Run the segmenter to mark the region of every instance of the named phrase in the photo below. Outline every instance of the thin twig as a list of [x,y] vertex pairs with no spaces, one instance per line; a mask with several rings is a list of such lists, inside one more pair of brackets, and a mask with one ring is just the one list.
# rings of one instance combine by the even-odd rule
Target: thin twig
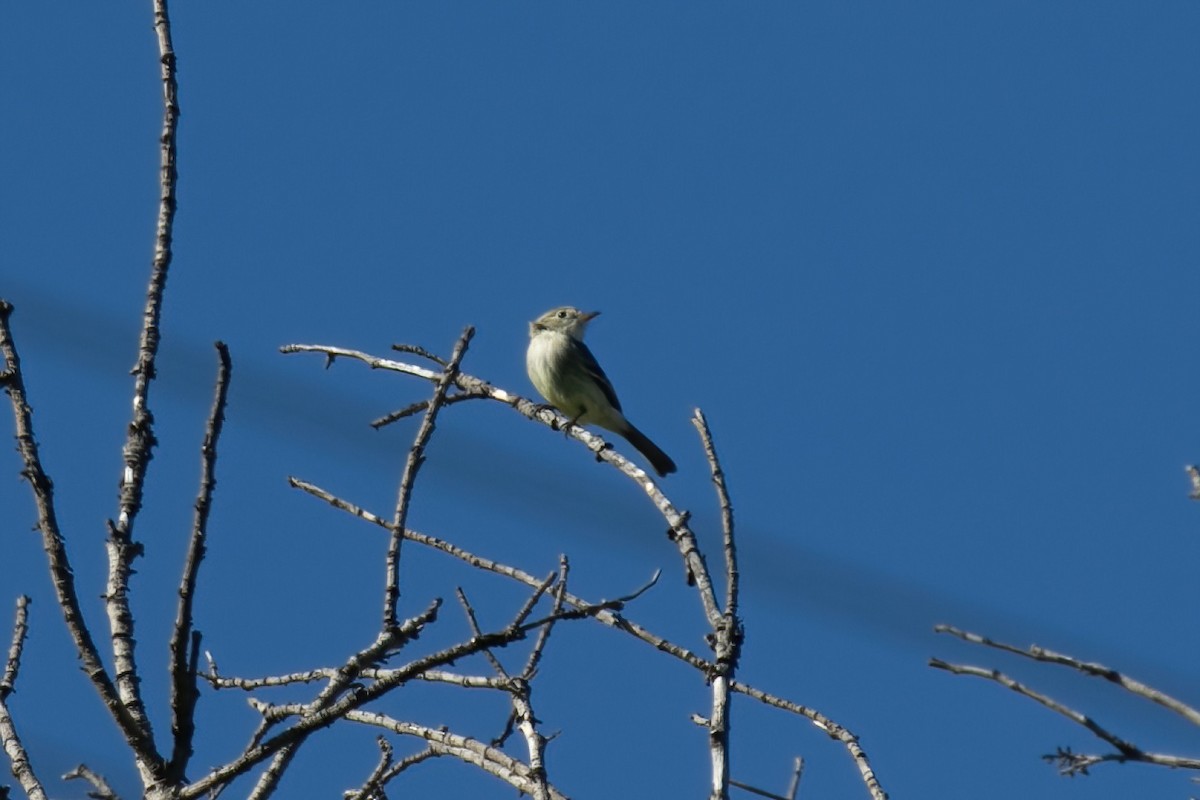
[[795,800],[799,787],[803,772],[805,762],[803,757],[797,756],[795,759],[793,772],[788,791],[786,796],[788,800]]
[[786,794],[780,795],[731,779],[730,785],[759,796],[769,798],[769,800],[795,800],[803,767],[803,758],[796,757],[791,780]]
[[448,363],[445,359],[418,345],[400,343],[396,343],[391,346],[394,351],[415,354],[434,362],[443,367],[447,367]]
[[1138,696],[1142,697],[1178,714],[1194,725],[1200,726],[1200,711],[1177,699],[1102,664],[1082,661],[1035,645],[1025,649],[947,625],[935,625],[935,632],[949,634],[968,642],[985,646],[1041,662],[1070,667],[1090,676],[1102,678]]
[[709,676],[712,688],[712,712],[708,724],[711,765],[711,800],[727,800],[730,781],[729,746],[730,715],[731,709],[729,684],[736,673],[743,639],[743,630],[737,614],[739,599],[739,573],[734,531],[732,506],[727,490],[723,473],[707,421],[699,408],[694,411],[693,422],[701,438],[721,509],[726,575],[726,599],[725,610],[717,624],[712,625],[711,642],[715,658],[714,668]]
[[700,435],[720,507],[726,569],[726,591],[725,614],[736,617],[738,613],[739,597],[739,574],[737,554],[735,543],[733,510],[725,479],[707,419],[698,407],[694,412],[693,423]]
[[[379,429],[400,420],[424,411],[429,407],[430,400],[420,400],[401,409],[394,411],[374,420],[369,423],[372,428]],[[463,401],[478,399],[483,396],[464,392],[459,393],[446,396],[442,406],[450,406]]]
[[[535,675],[550,634],[554,626],[550,624],[540,629],[538,637],[520,674],[524,680],[532,680]],[[569,561],[566,555],[561,555],[560,560],[560,566],[557,583],[554,590],[554,600],[552,608],[553,613],[560,613],[567,593],[566,589],[570,568]]]
[[[380,632],[373,643],[352,656],[339,668],[319,695],[308,707],[305,719],[320,717],[337,702],[366,668],[373,667],[410,640],[418,637],[425,627],[436,620],[442,600],[436,599],[420,614]],[[287,740],[279,747],[263,753],[262,758],[273,755],[271,763],[259,778],[249,797],[253,800],[269,797],[275,790],[284,772],[298,750],[312,732],[335,722],[337,717],[332,717],[320,725],[291,736],[288,731],[274,738]],[[255,741],[253,750],[243,751],[250,752],[264,748]]]
[[[463,610],[473,635],[478,636],[483,634],[473,608],[461,587],[456,587],[456,595]],[[508,673],[502,664],[490,649],[484,649],[483,654],[498,675],[505,678],[509,677]]]
[[934,658],[929,661],[931,667],[944,670],[952,674],[973,676],[992,681],[1021,695],[1027,697],[1083,727],[1116,749],[1117,753],[1112,756],[1094,759],[1093,764],[1103,760],[1124,761],[1137,761],[1179,768],[1200,769],[1200,759],[1173,756],[1148,752],[1125,740],[1098,723],[1094,719],[1018,682],[1001,672],[967,665],[953,664]]
[[216,483],[215,474],[217,446],[222,428],[231,372],[231,362],[228,347],[218,340],[215,344],[219,361],[214,397],[201,450],[201,476],[199,493],[195,502],[193,524],[182,578],[180,583],[177,613],[169,648],[171,659],[171,694],[172,728],[174,736],[173,751],[170,766],[170,780],[175,783],[182,780],[193,752],[194,720],[195,706],[199,695],[196,683],[195,660],[199,642],[193,643],[192,629],[193,623],[192,612],[198,572],[206,551],[207,525]]
[[857,736],[821,713],[807,707],[770,694],[743,683],[732,681],[731,686],[732,691],[747,695],[766,704],[807,718],[817,727],[831,737],[841,742],[852,758],[869,793],[874,800],[887,800],[888,796],[879,783],[870,764],[869,758],[861,746]]
[[[7,705],[7,699],[13,690],[19,673],[21,653],[28,630],[27,618],[29,597],[18,597],[11,641],[6,660],[3,681],[0,685],[0,744],[9,759],[11,771],[30,800],[46,800],[45,791],[32,766],[28,753],[19,735]],[[4,314],[4,303],[0,300],[0,315]]]
[[384,630],[392,627],[396,624],[399,593],[399,566],[400,550],[412,492],[416,476],[424,459],[424,451],[436,425],[437,414],[457,376],[460,364],[474,334],[474,327],[467,326],[457,341],[451,358],[437,382],[435,391],[407,457],[399,487],[386,560],[386,577],[383,618]]
[[788,798],[758,788],[751,785],[740,782],[736,780],[730,779],[729,784],[734,787],[738,788],[755,795],[768,798],[770,800],[788,800]]
[[381,784],[385,785],[394,778],[411,767],[430,759],[443,754],[429,747],[419,752],[409,756],[394,764],[384,775],[381,780]]
[[378,736],[376,741],[380,751],[380,759],[376,766],[363,784],[359,790],[344,793],[345,800],[380,800],[385,797],[383,793],[384,777],[389,769],[393,766],[393,749],[390,743],[382,736]]
[[[475,765],[507,782],[521,793],[535,796],[535,781],[529,766],[497,749],[471,738],[394,719],[378,713],[355,710],[348,713],[345,718],[350,721],[382,728],[398,734],[421,738],[440,755],[449,755]],[[561,792],[547,784],[547,796],[553,800],[569,800]]]
[[28,596],[22,595],[17,598],[11,642],[7,654],[3,675],[0,679],[0,700],[6,699],[13,691],[19,672],[24,643],[28,632],[28,610],[31,600]]
[[85,780],[93,787],[93,791],[88,791],[88,797],[94,800],[119,800],[119,797],[111,787],[103,776],[93,771],[84,764],[80,764],[62,776],[64,780]]

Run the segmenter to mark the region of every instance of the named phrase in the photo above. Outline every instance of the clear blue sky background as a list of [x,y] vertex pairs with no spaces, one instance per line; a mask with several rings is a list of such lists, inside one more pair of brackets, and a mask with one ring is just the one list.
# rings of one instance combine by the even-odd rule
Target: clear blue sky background
[[[681,464],[663,486],[711,545],[718,528],[705,464],[688,416],[697,405],[708,413],[728,472],[744,549],[745,681],[816,707],[857,732],[893,798],[1070,798],[1185,797],[1189,776],[1127,765],[1068,781],[1038,759],[1059,745],[1096,750],[1086,732],[995,686],[930,670],[929,655],[996,665],[1087,711],[1143,747],[1195,754],[1196,730],[1095,682],[972,650],[930,632],[943,621],[1105,662],[1197,703],[1200,508],[1188,500],[1183,464],[1200,458],[1197,302],[1200,295],[1200,6],[1193,2],[399,3],[262,2],[174,4],[181,98],[179,212],[154,407],[160,439],[139,534],[147,546],[134,594],[157,732],[164,739],[165,642],[195,486],[218,337],[231,344],[236,366],[197,624],[227,674],[259,675],[336,663],[371,639],[380,601],[382,536],[285,487],[292,473],[387,514],[413,424],[374,433],[366,421],[425,395],[424,383],[276,351],[285,342],[319,342],[385,353],[394,340],[446,351],[466,323],[479,329],[465,369],[523,394],[526,321],[558,303],[604,310],[589,338],[633,418]],[[156,199],[160,93],[149,4],[6,3],[0,20],[0,294],[11,301],[40,437],[91,620],[102,629],[103,520],[113,514],[140,308],[149,267]],[[702,620],[657,515],[638,490],[569,441],[496,405],[449,410],[431,448],[410,523],[539,574],[569,553],[579,594],[611,598],[666,570],[630,616],[697,649]],[[548,765],[573,798],[702,797],[706,783],[705,739],[687,715],[707,709],[708,691],[692,673],[606,629],[582,624],[555,633],[535,700],[553,740]],[[79,671],[49,593],[29,494],[10,447],[0,462],[0,601],[33,594],[33,631],[14,705],[44,777],[85,761],[133,796],[134,772]],[[735,707],[735,778],[782,791],[793,755],[808,759],[801,797],[865,797],[845,751],[806,724],[742,701]],[[428,646],[463,635],[452,587],[462,583],[500,625],[521,600],[510,587],[410,547],[405,562],[405,609],[412,613],[438,594],[450,600]],[[316,739],[280,789],[283,797],[330,797],[358,784],[376,758],[370,732],[352,731]],[[490,738],[504,724],[502,699],[411,690],[387,707],[398,716]],[[241,695],[203,695],[195,774],[234,755],[256,721]],[[448,761],[415,769],[405,793],[445,797],[511,797],[508,787]],[[84,797],[83,786],[52,786],[56,797]]]

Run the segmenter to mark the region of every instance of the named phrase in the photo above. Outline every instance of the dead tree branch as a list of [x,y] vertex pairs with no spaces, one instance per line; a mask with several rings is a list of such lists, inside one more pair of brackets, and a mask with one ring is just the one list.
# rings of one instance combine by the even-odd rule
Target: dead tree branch
[[[460,372],[454,381],[461,398],[485,398],[508,405],[527,417],[557,430],[562,429],[589,448],[599,460],[609,462],[637,483],[667,520],[669,538],[676,544],[690,581],[695,583],[711,633],[707,636],[715,656],[711,662],[615,614],[596,614],[598,620],[624,631],[699,670],[713,687],[713,713],[705,722],[709,729],[713,771],[711,798],[719,800],[728,797],[728,716],[730,691],[746,693],[774,706],[804,715],[847,747],[873,799],[886,798],[856,737],[845,728],[804,707],[733,681],[743,635],[737,612],[739,575],[731,504],[706,420],[698,410],[694,420],[705,448],[721,508],[725,562],[725,609],[718,604],[712,580],[689,523],[689,513],[676,509],[645,471],[619,454],[598,437],[550,409],[496,387],[476,377]],[[339,508],[412,541],[418,541],[474,566],[500,574],[533,587],[541,582],[532,575],[469,552],[435,537],[393,526],[376,515],[299,479],[289,478],[290,483]],[[373,368],[394,371],[432,381],[439,380],[440,373],[417,365],[377,357],[352,349],[300,344],[281,347],[283,353],[318,352],[330,360],[342,357],[357,360]],[[578,607],[584,601],[565,593],[564,603]]]
[[[525,638],[528,633],[554,621],[591,616],[606,607],[626,601],[628,596],[590,609],[568,609],[531,621],[519,622],[515,620],[503,629],[472,636],[466,640],[410,662],[402,667],[376,672],[376,679],[370,684],[356,686],[353,691],[341,692],[349,686],[350,675],[363,676],[363,671],[354,666],[337,671],[335,678],[316,700],[309,704],[276,706],[255,701],[251,704],[261,712],[268,727],[287,717],[299,717],[290,727],[271,737],[254,742],[236,758],[186,787],[178,794],[182,798],[199,797],[243,774],[277,753],[299,745],[314,732],[328,727],[340,719],[350,719],[352,712],[382,697],[394,689],[429,672],[492,648],[502,648]],[[432,606],[406,634],[410,639],[425,621],[432,621]],[[269,790],[268,783],[279,781],[277,773],[268,778],[265,772],[254,792]],[[353,662],[377,660],[381,653],[370,647]],[[340,686],[339,691],[330,691],[335,682]]]
[[12,774],[18,781],[30,800],[46,800],[47,795],[31,764],[28,752],[19,735],[7,705],[8,698],[13,691],[19,674],[21,657],[28,630],[28,608],[30,600],[27,596],[20,596],[17,601],[12,636],[0,685],[0,745],[4,750],[10,762]]
[[195,705],[199,696],[196,677],[200,643],[199,634],[193,627],[193,605],[200,564],[205,556],[209,513],[216,484],[215,473],[218,442],[222,428],[231,372],[231,361],[227,346],[221,342],[216,342],[219,364],[214,398],[201,450],[201,476],[199,493],[195,502],[193,524],[182,577],[179,588],[179,601],[170,645],[172,730],[174,735],[173,751],[169,769],[169,781],[175,784],[182,781],[193,751]]
[[160,139],[160,195],[154,252],[136,364],[132,370],[135,379],[132,416],[123,453],[124,468],[121,477],[117,521],[109,523],[108,555],[109,573],[104,597],[112,642],[115,683],[121,701],[138,735],[131,743],[135,748],[139,770],[146,786],[164,781],[164,763],[154,746],[152,728],[140,690],[140,679],[136,659],[135,621],[129,607],[128,586],[134,560],[142,553],[142,546],[133,539],[134,523],[142,505],[145,478],[156,441],[148,401],[150,384],[155,377],[163,296],[172,255],[173,225],[176,208],[176,146],[179,111],[176,66],[167,0],[154,0],[154,26],[158,44],[163,92],[163,121]]
[[0,299],[0,354],[4,358],[3,385],[10,399],[13,410],[18,448],[24,467],[21,474],[30,483],[37,509],[39,530],[57,600],[83,669],[121,731],[125,740],[137,755],[154,754],[153,743],[149,735],[125,706],[101,658],[79,603],[73,571],[57,518],[52,482],[42,466],[32,420],[33,411],[27,399],[19,357],[9,324],[13,306]]
[[399,597],[399,558],[404,529],[416,476],[424,460],[424,451],[435,428],[437,415],[459,371],[459,367],[474,334],[474,328],[469,326],[463,332],[455,346],[451,359],[436,382],[436,387],[406,460],[398,491],[386,563],[387,572],[383,618],[384,628],[396,625],[396,607]]
[[[436,755],[451,756],[478,767],[504,781],[523,794],[535,796],[535,780],[529,766],[499,750],[472,738],[408,722],[393,719],[382,714],[357,710],[348,713],[346,717],[348,721],[381,728],[397,734],[421,738]],[[569,800],[566,795],[552,786],[547,786],[549,800]]]
[[[378,776],[377,789],[367,784],[356,792],[347,792],[344,800],[384,800],[383,788],[392,780],[403,772],[415,765],[444,754],[428,747],[427,748],[390,765]],[[378,793],[374,795],[366,794],[373,789]],[[379,741],[383,741],[382,736]],[[371,777],[375,777],[373,772]]]
[[[1062,775],[1087,774],[1089,767],[1106,762],[1120,763],[1139,762],[1175,768],[1200,769],[1200,759],[1146,751],[1102,725],[1093,718],[1021,683],[998,670],[947,662],[933,657],[928,664],[933,667],[957,675],[968,675],[988,680],[1030,699],[1079,725],[1113,748],[1114,752],[1096,755],[1076,753],[1069,748],[1058,747],[1055,753],[1042,756],[1046,760],[1056,764]],[[1087,662],[1036,646],[1022,648],[947,625],[937,625],[934,630],[939,633],[947,633],[970,643],[991,648],[1039,662],[1068,667],[1089,676],[1102,678],[1132,694],[1152,702],[1174,712],[1195,725],[1200,725],[1200,711],[1158,690],[1099,663]]]
[[715,659],[712,670],[708,674],[712,689],[712,712],[707,722],[712,769],[711,800],[727,800],[730,781],[729,753],[730,707],[730,682],[733,678],[738,664],[743,636],[742,626],[737,614],[739,594],[739,578],[731,501],[727,492],[723,473],[707,421],[702,412],[696,408],[693,422],[701,438],[720,506],[726,567],[726,604],[718,624],[713,625],[710,637]]
[[88,791],[88,796],[94,800],[119,800],[119,796],[114,791],[103,776],[93,771],[85,765],[81,764],[63,775],[63,780],[84,780],[92,786],[92,791]]

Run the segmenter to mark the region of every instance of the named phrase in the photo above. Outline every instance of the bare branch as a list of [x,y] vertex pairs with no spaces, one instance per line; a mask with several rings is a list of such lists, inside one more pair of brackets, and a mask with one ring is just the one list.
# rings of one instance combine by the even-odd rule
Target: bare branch
[[[330,678],[329,684],[313,702],[307,705],[305,717],[297,725],[264,742],[264,737],[274,721],[266,719],[241,755],[230,764],[216,770],[187,789],[183,796],[196,796],[212,789],[221,787],[267,758],[274,756],[271,764],[259,779],[250,797],[266,797],[272,793],[297,750],[313,732],[333,724],[346,710],[383,694],[422,671],[411,663],[407,668],[389,673],[388,678],[377,682],[370,689],[345,695],[344,693],[366,668],[377,663],[409,640],[417,637],[425,625],[435,620],[440,601],[435,599],[423,613],[386,632],[382,632],[370,646],[352,656],[344,665],[332,673],[323,670],[322,675]],[[434,655],[431,663],[449,663],[465,654],[452,649]],[[437,662],[437,655],[445,657],[447,661]]]
[[[479,767],[503,780],[520,792],[536,797],[535,779],[529,766],[494,748],[474,739],[394,719],[381,714],[356,710],[345,715],[347,720],[386,729],[398,734],[417,737],[427,741],[429,748],[441,755],[449,755]],[[552,786],[547,785],[547,796],[553,800],[567,800],[566,796]]]
[[[539,630],[539,635],[520,674],[523,679],[531,681],[537,671],[543,652],[553,628],[553,624],[549,624]],[[569,560],[563,554],[560,558],[560,566],[558,580],[554,593],[553,613],[557,614],[561,611],[566,594],[567,581],[569,574]]]
[[[335,678],[338,674],[338,668],[326,667],[301,672],[255,678],[244,678],[206,673],[201,676],[216,689],[239,689],[245,691],[316,682]],[[494,690],[504,690],[503,679],[489,676],[466,675],[438,670],[429,670],[410,678],[430,682],[445,683],[467,688],[480,688]],[[368,667],[361,670],[360,677],[371,680],[388,679],[395,670],[385,668]]]
[[989,670],[967,665],[952,664],[935,658],[930,660],[930,666],[958,675],[968,675],[987,679],[1033,700],[1085,728],[1116,749],[1117,753],[1101,757],[1086,757],[1082,767],[1077,763],[1068,772],[1082,771],[1086,766],[1103,761],[1135,761],[1179,768],[1200,769],[1200,759],[1187,758],[1147,752],[1118,736],[1091,718],[1063,704],[1016,681],[997,670]]
[[11,767],[11,772],[21,785],[29,800],[47,800],[47,796],[43,787],[36,775],[29,760],[28,752],[20,738],[5,700],[0,698],[0,743],[8,757]]
[[804,763],[803,757],[796,757],[788,790],[783,796],[731,779],[729,784],[752,794],[774,800],[795,800]]
[[[334,703],[361,674],[363,669],[376,665],[408,641],[418,636],[425,626],[435,621],[441,604],[440,599],[435,599],[421,614],[381,631],[372,644],[350,657],[344,665],[338,669],[328,684],[310,705],[306,718],[320,715],[322,711],[331,707]],[[253,800],[270,796],[299,748],[311,733],[336,721],[334,716],[324,724],[300,732],[286,741],[278,748],[262,753],[264,758],[274,753],[273,761],[260,777],[250,795]]]
[[795,800],[804,769],[804,761],[803,757],[797,756],[795,759],[793,772],[788,791],[786,796],[788,800]]
[[736,681],[731,681],[731,690],[746,695],[769,705],[805,717],[826,734],[842,743],[853,759],[863,781],[873,800],[887,800],[888,796],[879,783],[872,769],[867,755],[860,745],[856,735],[819,712],[809,708],[770,694]]
[[[421,400],[403,408],[389,413],[369,423],[372,428],[379,429],[393,423],[426,410],[430,404],[430,400]],[[482,396],[465,392],[446,396],[442,406],[450,406],[466,400],[478,399]]]
[[[732,507],[726,488],[724,477],[706,419],[700,409],[696,409],[692,420],[700,435],[721,507],[726,575],[726,609],[718,620],[709,620],[712,627],[711,642],[715,657],[715,663],[709,675],[713,696],[711,717],[707,723],[711,761],[711,800],[727,800],[730,780],[729,747],[730,712],[729,683],[735,674],[739,659],[743,633],[737,614],[739,577],[734,531]],[[699,585],[701,576],[691,573]],[[680,535],[692,535],[688,531]]]
[[463,332],[455,346],[450,362],[438,379],[433,396],[406,460],[398,492],[386,562],[386,579],[383,618],[383,628],[391,628],[396,624],[397,606],[399,595],[399,564],[400,550],[413,487],[417,473],[424,460],[424,450],[435,428],[437,414],[457,376],[460,364],[474,334],[474,327],[468,326]]
[[113,652],[115,684],[122,702],[140,735],[132,742],[145,786],[162,780],[164,764],[153,744],[152,728],[140,691],[140,679],[136,661],[135,621],[129,607],[128,586],[133,561],[142,551],[133,538],[134,521],[142,505],[145,477],[156,441],[153,429],[153,417],[148,406],[149,387],[156,375],[155,362],[159,343],[162,300],[172,256],[173,224],[176,207],[176,133],[179,110],[177,94],[176,69],[167,0],[154,0],[154,26],[158,42],[163,90],[163,122],[160,140],[160,196],[154,251],[137,360],[132,372],[134,379],[133,413],[123,451],[124,467],[120,482],[119,509],[115,523],[109,523],[108,557],[109,573],[104,596]]
[[[688,571],[694,577],[705,614],[710,626],[719,625],[721,615],[711,583],[693,534],[688,526],[688,514],[677,509],[642,468],[623,456],[601,437],[578,425],[571,424],[568,418],[551,408],[498,388],[476,377],[460,372],[454,379],[455,385],[463,392],[483,397],[508,405],[527,418],[539,422],[580,442],[592,452],[597,460],[608,462],[636,483],[648,496],[668,524],[668,535],[676,543]],[[373,369],[384,369],[432,381],[440,381],[442,373],[411,364],[372,356],[362,351],[321,345],[291,344],[280,348],[281,352],[287,354],[306,352],[320,353],[329,358],[344,357],[360,361]]]
[[88,792],[88,797],[94,800],[119,800],[119,796],[114,791],[103,776],[93,771],[85,765],[81,764],[63,775],[63,780],[84,780],[92,785],[93,790]]
[[275,676],[267,676],[259,678],[240,678],[220,675],[211,670],[200,675],[215,689],[240,689],[246,691],[252,691],[257,689],[270,688],[299,684],[304,684],[333,679],[337,674],[337,668],[327,667]]
[[[41,783],[33,769],[26,749],[20,738],[7,705],[7,699],[12,692],[19,673],[21,653],[28,630],[27,617],[30,598],[22,596],[17,601],[12,637],[6,660],[3,679],[0,683],[0,742],[9,760],[12,773],[30,800],[46,800],[47,796]],[[4,303],[0,300],[0,315],[4,314]]]
[[[538,637],[520,676],[507,682],[513,709],[508,724],[516,726],[525,740],[529,759],[530,777],[534,785],[533,794],[534,800],[549,800],[550,789],[545,761],[545,748],[548,741],[537,728],[538,721],[533,711],[531,682],[554,625],[554,620],[540,628]],[[560,557],[560,568],[551,617],[561,614],[569,571],[569,562],[565,555]]]
[[[476,568],[495,573],[534,588],[540,585],[542,579],[517,568],[474,554],[450,542],[406,528],[404,535],[408,540],[439,551]],[[712,669],[712,663],[681,646],[657,635],[613,611],[603,610],[594,616],[601,623],[626,632],[658,650],[674,657],[705,673]],[[392,529],[388,521],[309,482],[289,476],[289,484],[342,510],[386,530]],[[565,603],[577,608],[594,605],[568,592],[564,596]]]
[[647,582],[635,590],[627,594],[611,600],[606,600],[595,603],[577,606],[564,610],[557,608],[546,616],[520,626],[528,631],[558,620],[568,620],[597,617],[606,611],[620,610],[656,585],[662,572],[656,571]]
[[426,349],[418,345],[407,344],[403,343],[396,343],[391,346],[393,350],[398,352],[415,354],[434,362],[445,368],[448,364],[446,360]]
[[942,624],[935,626],[935,632],[950,634],[970,643],[982,645],[1037,661],[1069,667],[1091,676],[1105,679],[1136,695],[1149,700],[1178,714],[1194,725],[1200,726],[1200,711],[1162,692],[1099,663],[1082,661],[1066,655],[1033,645],[1026,649],[993,640],[983,636]]
[[381,776],[380,785],[385,786],[389,782],[400,774],[413,766],[435,757],[443,755],[444,754],[430,747],[427,748],[419,752],[409,756],[394,764]]
[[173,783],[181,781],[193,752],[194,715],[198,694],[196,682],[196,660],[200,643],[192,635],[192,612],[198,572],[206,551],[207,525],[216,483],[215,472],[218,442],[222,428],[231,372],[231,362],[228,347],[222,342],[215,342],[219,364],[214,398],[201,450],[201,476],[199,493],[196,499],[192,530],[182,578],[179,587],[179,599],[176,618],[170,643],[172,727],[174,738],[169,780]]
[[173,47],[167,0],[154,0],[154,27],[158,42],[163,90],[163,123],[160,138],[160,193],[154,252],[136,364],[132,370],[135,380],[132,418],[124,451],[125,469],[122,477],[117,528],[121,536],[131,540],[133,521],[141,506],[145,475],[155,441],[152,429],[153,419],[147,404],[150,384],[156,376],[155,363],[160,337],[159,325],[168,270],[172,259],[173,225],[177,203],[176,132],[179,113],[176,59]]
[[[870,767],[869,761],[853,733],[816,711],[770,694],[742,682],[732,681],[731,690],[810,719],[818,728],[842,742],[848,749],[875,799],[887,798]],[[602,609],[593,615],[598,621],[629,634],[660,651],[672,656],[707,675],[715,668],[713,663],[625,618],[622,614]],[[405,537],[409,540],[440,551],[468,564],[534,587],[542,580],[521,570],[474,554],[444,540],[412,530],[405,530]],[[306,481],[289,477],[290,484],[340,509],[385,529],[390,526],[387,521]],[[563,599],[576,609],[596,606],[566,591]]]
[[[456,587],[456,595],[462,607],[470,628],[473,635],[478,636],[482,635],[474,610],[461,587]],[[482,652],[498,676],[507,678],[508,674],[500,661],[488,648]]]
[[[504,743],[514,726],[521,731],[529,753],[529,777],[533,787],[531,794],[535,800],[549,800],[549,790],[544,762],[545,738],[541,736],[536,727],[537,721],[533,713],[531,702],[531,686],[526,674],[513,678],[489,649],[485,654],[499,677],[498,684],[510,695],[513,709],[507,721],[504,732],[495,742]],[[560,567],[560,582],[551,618],[540,630],[528,664],[536,664],[549,633],[561,610],[561,596],[566,575],[566,561],[564,557]],[[518,612],[512,624],[519,625],[527,618],[540,598],[555,579],[552,573],[535,591]],[[474,636],[482,635],[473,609],[460,587],[457,594],[464,609]]]
[[535,800],[549,800],[551,794],[544,760],[546,740],[537,729],[537,720],[534,714],[531,700],[532,690],[530,682],[522,677],[510,680],[510,690],[513,706],[513,717],[517,728],[525,739],[529,760],[529,779],[533,786],[530,793]]
[[386,797],[383,792],[384,780],[386,774],[393,765],[393,749],[389,742],[382,736],[378,736],[376,741],[380,751],[380,760],[359,790],[344,793],[345,800],[382,800]]
[[3,675],[0,679],[0,700],[6,699],[14,689],[20,667],[21,657],[25,640],[28,632],[28,607],[32,600],[27,596],[23,595],[17,598],[15,615],[12,636],[6,659]]
[[81,666],[135,753],[153,753],[153,745],[148,732],[137,723],[120,699],[116,688],[104,665],[81,610],[75,586],[74,574],[56,515],[52,481],[43,469],[32,423],[32,409],[27,400],[19,358],[9,327],[9,319],[14,307],[0,299],[0,351],[5,365],[0,374],[13,409],[18,447],[24,466],[21,474],[30,482],[38,515],[38,526],[58,604],[62,612],[65,624],[73,640]]
[[738,612],[738,600],[739,570],[734,535],[733,509],[725,481],[725,476],[718,457],[707,420],[702,411],[698,408],[694,411],[693,422],[701,437],[706,457],[710,466],[712,481],[715,487],[720,507],[726,568],[726,580],[727,584],[725,608],[726,614],[736,617]]
[[[296,714],[295,708],[303,709],[301,716],[290,728],[268,739],[255,743],[231,762],[213,770],[207,775],[184,788],[179,795],[182,800],[199,797],[241,775],[276,753],[296,746],[317,730],[325,728],[357,709],[383,696],[399,685],[419,678],[422,674],[491,648],[500,648],[525,638],[530,631],[555,620],[594,616],[611,607],[619,606],[644,592],[648,586],[626,597],[588,607],[567,610],[539,619],[476,636],[423,657],[394,670],[380,671],[375,682],[344,694],[327,703],[318,701],[300,706],[267,706],[255,704],[264,713],[276,718],[281,714]],[[257,786],[267,786],[263,776]]]
[[732,779],[729,780],[730,785],[755,795],[768,798],[770,800],[788,800],[788,798],[758,788]]

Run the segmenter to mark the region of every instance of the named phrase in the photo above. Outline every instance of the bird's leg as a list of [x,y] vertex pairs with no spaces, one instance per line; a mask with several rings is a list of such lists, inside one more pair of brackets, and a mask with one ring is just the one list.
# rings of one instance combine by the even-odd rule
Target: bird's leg
[[[533,415],[536,416],[543,412],[556,412],[561,413],[557,407],[549,403],[531,403],[534,410]],[[561,428],[555,419],[550,422],[552,429],[558,430]]]
[[565,435],[569,436],[569,430],[570,428],[578,425],[579,421],[587,412],[587,408],[580,408],[582,409],[561,428]]

